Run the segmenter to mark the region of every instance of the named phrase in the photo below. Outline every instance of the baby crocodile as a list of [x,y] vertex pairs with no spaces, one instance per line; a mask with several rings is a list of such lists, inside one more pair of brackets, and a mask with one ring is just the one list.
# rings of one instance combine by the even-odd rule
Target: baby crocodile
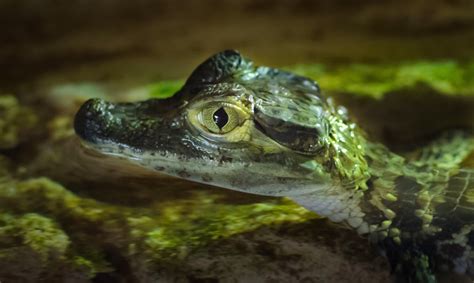
[[77,113],[74,126],[77,133],[89,147],[102,153],[133,161],[141,166],[174,176],[220,187],[255,194],[287,197],[307,208],[335,222],[341,222],[367,237],[384,252],[401,281],[416,282],[436,282],[434,271],[450,269],[462,274],[474,274],[474,169],[462,168],[461,161],[474,149],[474,141],[467,135],[458,134],[425,148],[419,158],[410,160],[394,153],[381,144],[370,142],[360,128],[349,120],[345,109],[334,105],[331,99],[322,95],[318,84],[310,79],[277,69],[262,66],[258,67],[235,51],[229,50],[214,55],[196,68],[181,89],[172,97],[165,99],[153,99],[142,102],[113,104],[99,99],[92,99],[86,102]]

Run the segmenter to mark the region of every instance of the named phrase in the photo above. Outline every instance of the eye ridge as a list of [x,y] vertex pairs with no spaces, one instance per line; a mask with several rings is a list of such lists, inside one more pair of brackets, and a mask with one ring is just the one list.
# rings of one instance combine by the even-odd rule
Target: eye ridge
[[219,109],[214,112],[213,116],[213,120],[217,127],[221,130],[226,126],[229,121],[229,117],[224,107],[220,107]]

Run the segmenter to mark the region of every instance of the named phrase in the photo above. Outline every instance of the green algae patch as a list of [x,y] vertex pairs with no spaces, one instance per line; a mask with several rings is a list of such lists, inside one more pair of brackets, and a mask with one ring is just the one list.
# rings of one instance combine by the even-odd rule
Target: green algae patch
[[26,139],[30,130],[37,124],[37,118],[34,114],[31,109],[20,105],[17,99],[12,95],[0,95],[0,149],[9,149],[13,148]]
[[[106,223],[114,223],[118,209],[86,198],[81,198],[70,192],[60,185],[46,178],[40,178],[23,181],[10,180],[0,184],[0,253],[6,263],[0,274],[0,280],[4,276],[16,278],[15,268],[20,257],[29,256],[39,258],[38,262],[32,263],[35,267],[28,276],[34,278],[36,270],[40,274],[47,273],[53,275],[50,270],[61,268],[74,272],[85,278],[93,278],[97,272],[111,271],[110,264],[104,259],[105,255],[102,246],[103,242],[96,240],[113,232],[106,229],[121,231],[118,227]],[[126,233],[122,231],[121,236],[125,237]],[[24,252],[18,253],[19,248]],[[124,214],[128,212],[122,209]]]
[[[264,226],[277,225],[284,223],[300,223],[316,217],[316,215],[288,200],[242,205],[220,204],[215,197],[204,194],[198,194],[192,200],[176,201],[163,206],[161,218],[153,220],[145,218],[129,220],[134,235],[144,239],[144,248],[151,257],[159,261],[183,257],[190,253],[194,249],[207,244],[213,241],[229,237],[238,234],[251,231]],[[148,226],[153,223],[153,227],[143,228]],[[144,234],[140,233],[145,230],[149,230]]]
[[[120,269],[109,255],[112,250],[114,255],[131,264],[138,265],[169,263],[177,264],[197,248],[205,246],[215,241],[264,227],[293,223],[302,223],[317,216],[288,200],[275,199],[266,202],[237,205],[219,202],[219,196],[205,192],[191,194],[185,199],[162,202],[146,207],[132,207],[110,204],[79,196],[71,192],[59,184],[46,178],[40,178],[23,181],[10,180],[0,184],[0,260],[5,258],[5,268],[0,274],[0,278],[8,272],[15,273],[14,264],[19,262],[17,255],[33,257],[39,259],[34,264],[36,273],[30,276],[47,273],[59,266],[64,269],[79,274],[85,278],[92,278],[99,273],[116,273]],[[18,253],[18,249],[22,249],[23,253]]]
[[102,206],[92,200],[79,197],[65,189],[64,187],[46,178],[39,178],[20,182],[11,182],[4,184],[0,190],[0,205],[18,212],[38,212],[58,218],[63,218],[67,219],[76,218],[79,220],[92,222],[100,220],[107,213],[116,211],[112,207]]
[[5,214],[0,214],[0,240],[5,247],[5,243],[7,243],[27,246],[35,253],[39,256],[42,262],[46,262],[52,258],[56,259],[64,256],[70,243],[68,236],[62,231],[54,220],[34,213],[29,213],[24,215],[14,217],[13,215]]
[[390,92],[415,88],[419,85],[425,85],[442,94],[451,95],[474,95],[474,61],[469,61],[465,63],[445,60],[447,61],[421,61],[392,64],[358,64],[340,65],[329,68],[321,65],[298,65],[287,69],[302,75],[307,76],[317,81],[324,91],[335,92],[341,92],[359,95],[364,95],[379,98]]
[[184,84],[184,80],[176,80],[172,81],[165,81],[157,82],[147,86],[147,89],[150,97],[155,98],[162,99],[170,97],[178,91]]

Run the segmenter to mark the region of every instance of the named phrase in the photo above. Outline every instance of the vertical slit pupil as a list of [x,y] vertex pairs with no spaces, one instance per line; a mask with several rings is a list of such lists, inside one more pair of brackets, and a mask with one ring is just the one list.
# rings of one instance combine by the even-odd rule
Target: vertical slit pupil
[[213,115],[213,120],[216,125],[221,129],[227,124],[229,119],[228,115],[223,107],[220,107]]

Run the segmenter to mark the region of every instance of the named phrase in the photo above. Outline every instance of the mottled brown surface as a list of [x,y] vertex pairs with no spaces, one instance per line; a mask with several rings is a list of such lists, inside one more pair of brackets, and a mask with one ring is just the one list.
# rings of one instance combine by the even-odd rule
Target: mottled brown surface
[[163,271],[163,275],[171,282],[175,280],[198,282],[340,282],[385,282],[390,281],[389,267],[384,259],[379,256],[375,256],[371,250],[365,248],[366,240],[356,237],[349,231],[336,227],[325,220],[315,220],[308,223],[275,229],[264,228],[251,233],[237,236],[227,240],[220,241],[208,247],[196,251],[184,262],[184,266],[176,272]]

